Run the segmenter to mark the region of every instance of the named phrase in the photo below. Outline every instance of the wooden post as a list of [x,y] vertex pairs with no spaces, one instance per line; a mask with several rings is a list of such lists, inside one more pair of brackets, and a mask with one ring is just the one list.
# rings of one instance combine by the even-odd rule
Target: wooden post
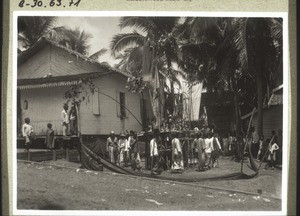
[[145,150],[145,169],[148,170],[149,170],[149,160],[150,156],[149,149],[149,138],[147,133],[146,134]]
[[56,161],[57,159],[56,152],[55,148],[53,151],[52,149],[53,155],[53,161]]
[[30,161],[31,161],[31,154],[29,150],[28,149],[27,156],[27,160]]
[[69,147],[67,147],[66,150],[66,160],[69,161]]

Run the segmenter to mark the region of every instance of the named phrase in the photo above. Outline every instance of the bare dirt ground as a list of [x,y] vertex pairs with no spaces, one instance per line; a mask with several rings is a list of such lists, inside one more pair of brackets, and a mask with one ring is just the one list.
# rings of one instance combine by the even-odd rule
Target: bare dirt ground
[[[253,211],[279,211],[281,208],[281,170],[266,170],[262,169],[259,176],[255,178],[246,180],[230,180],[208,181],[196,183],[192,185],[183,184],[178,182],[160,181],[116,174],[108,171],[98,172],[79,169],[80,163],[71,163],[64,160],[46,162],[48,165],[43,165],[18,162],[17,183],[17,209],[42,209],[75,210],[160,210],[211,211],[226,211],[230,210]],[[237,172],[240,168],[240,164],[230,161],[227,157],[220,160],[221,167],[204,172],[197,172],[193,169],[185,170],[183,174],[176,174],[183,178],[194,178],[200,175],[212,176],[220,173]],[[200,186],[209,186],[228,189],[240,190],[255,193],[260,189],[263,195],[257,195],[204,188]],[[59,168],[52,165],[59,165],[71,167],[74,169]],[[166,170],[162,175],[167,176],[175,176]]]

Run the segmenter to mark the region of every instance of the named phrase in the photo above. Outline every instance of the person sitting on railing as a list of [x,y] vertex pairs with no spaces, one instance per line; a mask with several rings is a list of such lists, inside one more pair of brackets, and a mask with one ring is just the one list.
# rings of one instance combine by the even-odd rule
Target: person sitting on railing
[[52,128],[52,124],[50,123],[47,124],[46,136],[45,143],[48,149],[54,149],[55,146],[53,145],[55,144],[54,141],[55,141],[54,138],[54,130]]
[[25,118],[25,122],[22,127],[22,132],[23,136],[25,139],[25,150],[28,151],[30,146],[33,133],[33,128],[30,124],[30,118]]

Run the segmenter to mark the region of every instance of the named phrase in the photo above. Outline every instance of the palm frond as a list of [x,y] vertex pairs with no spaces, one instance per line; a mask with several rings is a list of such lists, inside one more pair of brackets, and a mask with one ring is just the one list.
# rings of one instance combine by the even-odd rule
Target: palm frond
[[118,34],[114,36],[110,44],[110,48],[112,52],[112,53],[115,57],[117,53],[128,47],[135,46],[141,46],[145,44],[146,38],[140,34],[136,32],[134,32],[130,33]]
[[47,31],[53,27],[53,24],[56,18],[54,17],[41,17],[26,16],[22,17],[18,17],[18,28],[19,30],[18,34],[22,34],[23,38],[26,38],[27,42],[26,42],[25,46],[31,46],[38,41],[41,37],[45,35]]
[[145,17],[122,17],[120,18],[120,22],[119,24],[120,28],[131,27],[133,27],[137,29],[143,31],[141,32],[146,32],[153,27],[153,24],[149,18]]

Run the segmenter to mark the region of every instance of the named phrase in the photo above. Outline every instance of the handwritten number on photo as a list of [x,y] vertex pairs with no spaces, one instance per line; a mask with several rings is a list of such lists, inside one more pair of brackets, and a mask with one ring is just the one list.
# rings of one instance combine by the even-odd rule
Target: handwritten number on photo
[[75,2],[72,0],[70,0],[69,6],[72,6],[74,4],[77,8],[81,0],[79,0],[76,2]]
[[[30,1],[32,3],[30,4],[25,2],[25,0],[20,0],[19,4],[17,5],[21,8],[25,6],[29,6],[29,4],[31,8],[38,7],[42,7],[43,5],[43,0],[34,0]],[[49,1],[50,0],[46,1],[49,2],[49,6],[52,7],[57,6],[61,6],[62,4],[62,0],[51,0]],[[81,1],[82,0],[69,0],[69,7],[74,6],[78,7]]]
[[51,7],[55,6],[55,1],[56,3],[57,1],[56,6],[60,6],[61,4],[61,0],[58,0],[54,1],[56,0],[51,0],[49,6],[50,4],[50,8]]
[[25,0],[21,0],[19,3],[19,7],[23,7],[25,2]]
[[31,5],[32,8],[37,6],[41,7],[43,4],[44,3],[40,0],[33,0],[34,4],[35,5]]

